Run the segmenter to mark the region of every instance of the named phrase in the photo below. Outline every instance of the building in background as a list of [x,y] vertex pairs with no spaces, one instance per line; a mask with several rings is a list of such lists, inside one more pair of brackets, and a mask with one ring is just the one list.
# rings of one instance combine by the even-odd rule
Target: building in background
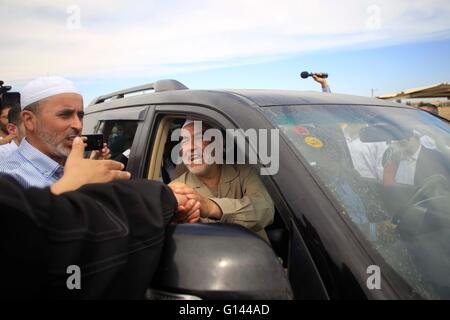
[[391,100],[395,100],[401,103],[402,102],[412,106],[416,107],[422,102],[427,102],[435,104],[439,109],[439,115],[448,119],[450,119],[450,83],[439,83],[433,85],[405,90],[397,93],[383,95],[376,97],[380,99]]

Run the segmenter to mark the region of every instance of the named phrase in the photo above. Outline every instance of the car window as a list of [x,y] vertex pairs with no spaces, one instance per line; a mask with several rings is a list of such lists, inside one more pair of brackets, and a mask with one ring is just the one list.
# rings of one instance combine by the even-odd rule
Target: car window
[[107,121],[102,121],[99,127],[99,132],[103,132],[105,141],[108,145],[111,152],[111,159],[117,159],[122,156],[129,157],[129,151],[133,142],[136,132],[138,124],[138,121],[132,120],[109,120]]
[[338,202],[346,219],[356,226],[373,247],[397,273],[407,281],[416,292],[427,298],[450,298],[450,211],[450,131],[448,123],[419,110],[404,108],[369,106],[325,106],[276,106],[263,109],[270,120],[277,126],[306,161],[313,172]]
[[[179,182],[196,184],[201,182],[202,171],[211,170],[213,162],[209,164],[189,162],[195,157],[206,159],[212,159],[208,153],[206,145],[210,141],[223,138],[220,148],[222,151],[214,163],[221,165],[220,170],[220,186],[215,189],[211,189],[205,185],[195,185],[197,192],[203,192],[204,196],[235,199],[243,202],[239,204],[232,202],[233,208],[243,207],[248,209],[240,209],[242,214],[233,220],[238,222],[232,222],[245,226],[258,233],[265,239],[270,241],[276,253],[286,265],[287,261],[288,236],[282,221],[279,217],[275,225],[272,224],[275,211],[273,201],[264,184],[256,167],[244,164],[240,164],[236,161],[232,163],[225,163],[228,151],[235,153],[237,147],[235,140],[230,140],[233,147],[228,150],[225,129],[207,121],[199,120],[198,124],[204,128],[196,131],[195,138],[189,134],[190,130],[179,131],[184,125],[192,121],[185,118],[160,115],[152,133],[153,139],[152,151],[148,158],[150,159],[148,177],[150,179],[156,179],[165,183],[169,183],[180,177]],[[258,224],[254,224],[253,210],[258,210],[256,214],[264,227],[270,226],[270,230],[262,231]],[[219,138],[203,138],[203,135],[207,135],[209,129],[215,130]],[[254,208],[241,204],[253,198],[257,199],[257,203]],[[205,221],[211,222],[215,219],[206,219]],[[189,176],[181,176],[186,172]],[[245,216],[247,220],[241,220]]]

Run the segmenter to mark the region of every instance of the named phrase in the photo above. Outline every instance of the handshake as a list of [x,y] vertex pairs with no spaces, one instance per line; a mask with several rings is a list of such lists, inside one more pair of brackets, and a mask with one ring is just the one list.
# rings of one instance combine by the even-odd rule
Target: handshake
[[[85,148],[84,141],[78,137],[74,139],[71,152],[68,157],[64,167],[64,174],[62,178],[50,187],[53,194],[58,195],[62,193],[75,190],[86,184],[99,183],[105,183],[116,180],[128,180],[131,176],[129,172],[124,171],[124,164],[109,159],[109,150],[106,146],[96,157],[102,159],[103,152],[106,156],[102,160],[84,159],[83,155]],[[197,223],[202,218],[207,218],[220,220],[222,216],[222,211],[216,203],[208,198],[203,196],[187,185],[181,182],[174,181],[168,185],[175,195],[178,205],[177,212],[174,218],[173,222],[178,223]]]
[[173,221],[176,223],[194,223],[198,222],[200,218],[207,218],[219,220],[222,216],[222,212],[219,206],[213,201],[208,198],[203,196],[187,185],[181,182],[174,181],[169,184],[169,186],[172,190],[178,202],[178,209]]

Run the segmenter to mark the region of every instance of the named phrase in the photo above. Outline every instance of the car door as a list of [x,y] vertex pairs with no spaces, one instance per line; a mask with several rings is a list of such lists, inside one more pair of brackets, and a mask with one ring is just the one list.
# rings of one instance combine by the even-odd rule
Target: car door
[[132,106],[125,108],[113,109],[92,113],[88,113],[85,118],[83,134],[100,133],[104,134],[104,139],[111,151],[112,159],[122,162],[126,165],[126,170],[130,172],[134,178],[139,174],[140,156],[140,141],[145,125],[145,119],[150,109],[151,112],[152,106]]

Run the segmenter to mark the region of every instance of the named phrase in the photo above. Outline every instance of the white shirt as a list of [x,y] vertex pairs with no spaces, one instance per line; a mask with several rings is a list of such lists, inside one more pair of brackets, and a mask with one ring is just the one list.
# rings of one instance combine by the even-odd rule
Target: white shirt
[[5,159],[12,153],[16,150],[18,149],[18,147],[14,141],[10,141],[9,143],[2,145],[0,145],[0,161],[1,161]]
[[387,143],[385,142],[363,143],[359,138],[351,139],[347,132],[347,130],[343,129],[343,133],[347,143],[348,147],[352,160],[354,169],[364,178],[369,178],[376,179],[382,182],[384,167],[383,169],[382,161],[383,155],[388,147]]
[[417,162],[418,157],[420,152],[422,148],[422,145],[419,145],[419,147],[417,151],[410,157],[408,159],[404,159],[400,160],[397,171],[396,176],[396,182],[410,185],[414,185],[414,181]]
[[420,139],[421,144],[425,147],[432,150],[436,150],[438,149],[436,144],[435,140],[427,135],[422,135]]

